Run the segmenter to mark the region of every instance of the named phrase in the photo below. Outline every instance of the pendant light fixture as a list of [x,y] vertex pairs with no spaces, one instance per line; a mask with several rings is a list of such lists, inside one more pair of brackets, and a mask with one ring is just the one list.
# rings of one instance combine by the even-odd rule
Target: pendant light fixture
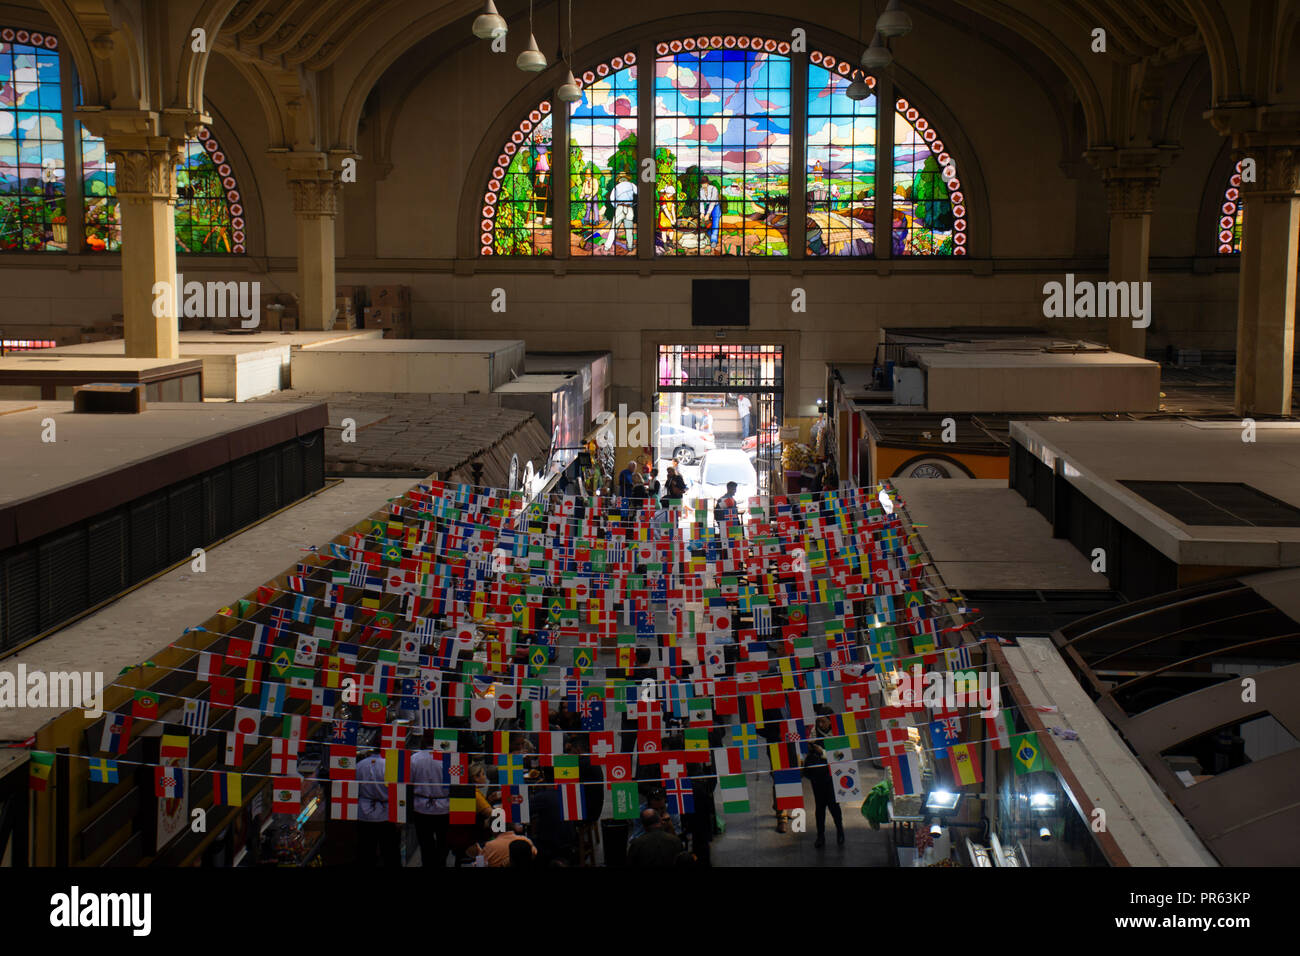
[[507,34],[508,30],[506,21],[499,14],[492,0],[486,0],[483,12],[475,19],[472,29],[473,35],[481,39],[494,39]]
[[878,18],[875,28],[876,32],[887,38],[900,37],[907,35],[912,30],[912,22],[910,17],[901,7],[901,0],[889,0],[886,10]]
[[538,47],[533,30],[533,4],[530,0],[529,7],[529,22],[530,32],[527,46],[518,56],[516,64],[519,69],[526,72],[540,72],[546,69],[549,65],[545,56]]
[[[854,69],[851,83],[845,91],[845,95],[852,100],[859,101],[867,99],[871,95],[871,90],[865,82],[865,76],[859,71]],[[859,20],[856,38],[859,43],[861,42],[862,28],[862,0],[859,0]]]
[[872,43],[864,52],[861,59],[861,64],[869,73],[882,70],[890,66],[893,60],[892,54],[882,41],[880,33],[874,33]]
[[572,38],[572,0],[568,0],[568,31],[569,37],[568,52],[565,58],[568,67],[565,79],[557,89],[555,95],[557,100],[567,103],[578,102],[582,97],[582,92],[573,73],[571,66],[573,49]]

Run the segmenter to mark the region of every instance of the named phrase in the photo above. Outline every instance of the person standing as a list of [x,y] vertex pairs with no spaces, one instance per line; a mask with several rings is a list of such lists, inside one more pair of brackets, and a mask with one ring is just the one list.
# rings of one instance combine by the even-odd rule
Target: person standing
[[590,225],[596,224],[599,220],[597,208],[597,202],[599,194],[599,186],[593,172],[589,170],[584,173],[578,196],[585,204],[583,224]]
[[[834,787],[822,745],[815,740],[809,743],[809,749],[803,765],[803,776],[808,779],[812,787],[814,797],[817,834],[814,846],[821,849],[825,844],[825,819],[828,808],[837,831],[837,843],[842,845],[845,841],[841,809],[835,797]],[[818,718],[817,727],[820,733],[825,718]]]
[[448,849],[447,840],[449,821],[449,788],[446,782],[445,766],[441,754],[425,748],[411,757],[411,778],[414,785],[412,802],[413,820],[421,852],[422,865],[428,867],[445,867]]
[[610,195],[610,202],[614,210],[614,216],[604,243],[604,248],[607,252],[612,248],[617,230],[621,223],[625,226],[626,243],[629,253],[634,247],[633,227],[634,219],[634,204],[637,194],[637,186],[631,182],[627,173],[621,172]]
[[709,236],[708,242],[711,248],[716,247],[719,237],[721,210],[719,202],[719,192],[712,180],[704,179],[701,185],[699,195],[699,219],[701,227],[708,222]]
[[682,844],[677,837],[662,827],[660,814],[653,809],[643,809],[639,821],[643,831],[641,835],[632,840],[628,847],[627,864],[629,868],[658,868],[675,866],[682,851]]
[[357,813],[358,827],[358,863],[363,866],[400,867],[400,853],[399,834],[396,824],[389,820],[389,794],[385,779],[385,761],[378,751],[373,751],[357,763],[356,770],[359,800]]
[[752,406],[750,401],[746,395],[742,394],[737,397],[737,411],[740,418],[741,434],[742,439],[750,436],[751,432],[751,414]]

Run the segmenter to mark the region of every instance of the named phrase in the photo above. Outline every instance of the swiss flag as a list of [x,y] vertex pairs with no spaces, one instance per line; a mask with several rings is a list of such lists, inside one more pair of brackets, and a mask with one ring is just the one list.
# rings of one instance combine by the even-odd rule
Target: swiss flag
[[[614,731],[596,731],[590,733],[589,747],[593,764],[600,765],[606,765],[617,757],[615,753],[616,748]],[[631,755],[625,755],[628,760],[630,765]]]

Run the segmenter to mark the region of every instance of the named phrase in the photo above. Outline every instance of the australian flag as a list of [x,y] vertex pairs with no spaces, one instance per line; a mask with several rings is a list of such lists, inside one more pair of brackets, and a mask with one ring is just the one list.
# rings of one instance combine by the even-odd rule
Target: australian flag
[[946,757],[947,747],[960,742],[961,728],[960,719],[955,717],[931,720],[931,738],[936,758]]
[[352,746],[356,746],[359,726],[357,721],[337,720],[333,722],[333,729],[329,739],[330,743]]
[[600,697],[589,696],[581,701],[580,706],[582,722],[582,730],[586,732],[597,732],[605,730],[605,701]]

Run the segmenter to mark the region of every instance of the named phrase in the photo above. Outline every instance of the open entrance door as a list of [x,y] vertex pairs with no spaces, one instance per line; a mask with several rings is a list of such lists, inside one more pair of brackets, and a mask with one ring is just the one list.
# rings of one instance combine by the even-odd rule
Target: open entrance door
[[779,345],[733,344],[660,344],[658,360],[655,445],[662,467],[675,460],[688,485],[688,500],[721,498],[728,481],[737,482],[737,500],[742,504],[749,496],[772,494],[779,486],[780,452],[779,431],[783,416],[783,347]]

